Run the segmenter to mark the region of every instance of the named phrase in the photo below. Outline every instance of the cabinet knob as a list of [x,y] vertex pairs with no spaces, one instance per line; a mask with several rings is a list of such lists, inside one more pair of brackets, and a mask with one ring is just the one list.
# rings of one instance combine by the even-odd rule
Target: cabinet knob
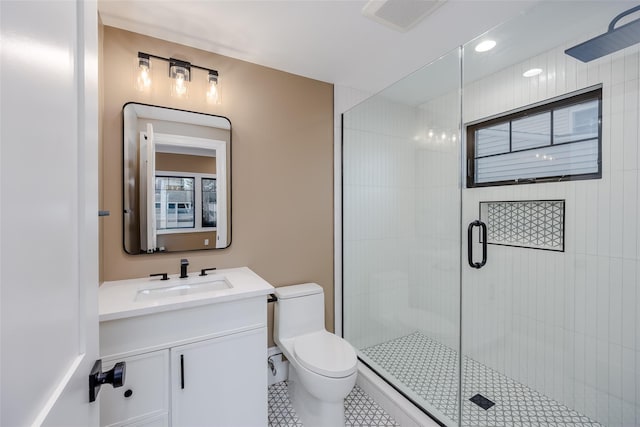
[[131,397],[133,395],[133,391],[130,389],[129,389],[124,392],[124,397],[127,398]]

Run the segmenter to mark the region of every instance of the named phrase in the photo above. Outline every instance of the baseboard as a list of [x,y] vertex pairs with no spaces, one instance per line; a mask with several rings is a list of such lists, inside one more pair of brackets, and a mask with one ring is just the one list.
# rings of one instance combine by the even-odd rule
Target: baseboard
[[358,371],[357,384],[392,417],[403,427],[440,427],[437,423],[427,415],[416,407],[413,404],[361,362],[359,360],[358,365]]

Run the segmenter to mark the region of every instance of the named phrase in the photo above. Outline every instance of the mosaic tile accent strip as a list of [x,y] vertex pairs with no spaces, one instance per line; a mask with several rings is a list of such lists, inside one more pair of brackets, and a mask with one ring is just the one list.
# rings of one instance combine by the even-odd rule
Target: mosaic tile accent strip
[[543,249],[557,251],[564,251],[564,234],[565,200],[541,200],[539,201],[504,201],[480,202],[480,216],[487,225],[487,239],[489,244],[496,244],[537,249]]
[[[539,427],[543,426],[566,427],[603,427],[602,425],[514,380],[468,357],[463,357],[463,403],[462,426],[467,427]],[[361,355],[365,360],[373,362],[455,422],[458,417],[457,394],[457,374],[458,352],[431,339],[419,332],[415,333],[360,350]],[[468,400],[478,393],[496,404],[485,410]]]
[[[348,427],[399,427],[399,424],[391,417],[357,385],[345,399],[345,425]],[[269,400],[268,423],[269,427],[304,427],[298,418],[290,402],[287,391],[287,386],[286,381],[274,384],[269,387]]]

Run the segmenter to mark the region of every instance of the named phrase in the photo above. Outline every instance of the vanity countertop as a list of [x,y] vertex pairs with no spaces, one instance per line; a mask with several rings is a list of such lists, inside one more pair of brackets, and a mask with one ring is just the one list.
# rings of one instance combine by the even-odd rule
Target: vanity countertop
[[211,304],[220,303],[270,294],[275,288],[247,267],[235,268],[217,270],[205,276],[199,276],[195,271],[189,278],[181,279],[177,275],[169,275],[169,280],[162,280],[158,277],[141,278],[104,282],[99,289],[99,321],[106,321],[145,315],[160,312]]

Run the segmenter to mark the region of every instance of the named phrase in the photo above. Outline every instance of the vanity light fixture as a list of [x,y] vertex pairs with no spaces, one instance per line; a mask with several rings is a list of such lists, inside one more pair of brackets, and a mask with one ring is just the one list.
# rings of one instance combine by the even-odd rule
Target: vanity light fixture
[[484,40],[476,45],[475,47],[475,51],[478,52],[486,52],[492,49],[496,46],[496,42],[493,40]]
[[542,73],[543,70],[539,68],[533,68],[528,70],[523,73],[523,77],[533,77],[538,75]]
[[189,94],[189,83],[192,79],[192,69],[202,70],[207,72],[207,91],[205,95],[207,103],[212,104],[220,104],[220,97],[219,76],[218,71],[196,65],[189,62],[173,58],[166,58],[142,52],[138,52],[138,65],[136,83],[136,88],[141,91],[148,89],[151,84],[151,59],[161,60],[169,63],[169,76],[171,80],[171,95],[178,98],[187,98]]

